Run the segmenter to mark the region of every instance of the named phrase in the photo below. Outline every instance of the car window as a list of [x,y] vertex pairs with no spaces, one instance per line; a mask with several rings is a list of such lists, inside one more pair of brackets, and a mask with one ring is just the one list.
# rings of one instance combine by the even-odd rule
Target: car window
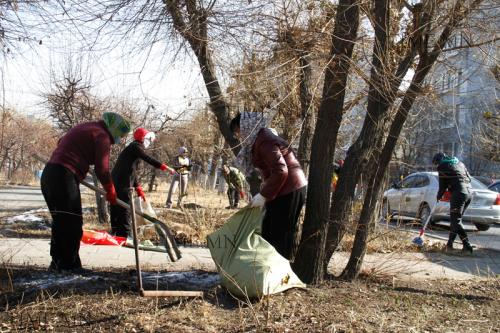
[[488,188],[493,191],[500,192],[500,183],[497,183],[493,185]]
[[408,177],[404,179],[403,178],[402,184],[402,188],[411,188],[415,187],[416,178],[418,177],[414,176],[410,176],[412,177]]
[[418,188],[428,186],[430,182],[427,176],[421,175],[415,177],[416,179],[413,187],[414,187]]
[[471,184],[472,188],[477,189],[488,189],[486,185],[484,185],[484,184],[473,177],[471,179]]

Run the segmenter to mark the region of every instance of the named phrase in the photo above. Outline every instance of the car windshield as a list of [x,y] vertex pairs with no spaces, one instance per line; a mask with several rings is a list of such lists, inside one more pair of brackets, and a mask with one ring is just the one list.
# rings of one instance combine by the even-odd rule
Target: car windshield
[[[471,185],[473,189],[488,189],[488,187],[473,177],[471,177]],[[434,175],[435,179],[439,181],[439,179],[437,175]]]

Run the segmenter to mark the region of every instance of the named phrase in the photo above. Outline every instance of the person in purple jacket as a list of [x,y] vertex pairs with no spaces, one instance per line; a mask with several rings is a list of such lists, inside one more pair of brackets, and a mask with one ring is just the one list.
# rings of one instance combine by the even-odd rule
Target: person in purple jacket
[[110,173],[109,162],[111,145],[118,143],[130,132],[130,122],[118,114],[109,112],[103,114],[103,120],[79,124],[68,131],[60,140],[49,161],[43,171],[41,179],[41,189],[53,220],[52,225],[50,254],[53,259],[48,270],[78,272],[82,267],[79,255],[80,242],[83,232],[83,223],[81,199],[79,184],[85,177],[91,164],[94,166],[97,177],[106,191],[106,199],[112,204],[116,204],[116,193]]

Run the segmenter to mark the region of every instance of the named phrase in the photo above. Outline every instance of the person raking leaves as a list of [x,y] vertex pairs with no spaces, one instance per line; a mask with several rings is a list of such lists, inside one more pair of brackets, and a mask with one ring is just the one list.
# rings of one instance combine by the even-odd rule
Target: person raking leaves
[[111,145],[119,143],[130,131],[130,122],[119,114],[108,112],[103,114],[102,120],[82,123],[70,129],[60,140],[49,161],[44,168],[41,179],[41,189],[52,218],[50,255],[53,258],[48,270],[62,272],[60,271],[77,272],[83,270],[79,254],[80,242],[83,232],[83,222],[81,196],[79,187],[80,183],[87,175],[90,165],[94,165],[96,175],[106,192],[106,198],[111,204],[115,204],[117,196],[109,168],[109,161]]
[[229,201],[229,205],[226,209],[233,209],[238,208],[240,198],[244,199],[244,193],[243,189],[245,184],[245,177],[237,168],[229,166],[226,163],[222,168],[222,173],[225,180],[228,186],[227,194]]
[[450,157],[443,153],[437,153],[433,158],[432,163],[436,165],[439,177],[439,189],[437,195],[438,202],[446,191],[451,192],[450,209],[450,229],[449,238],[445,250],[448,251],[453,251],[453,244],[458,234],[463,244],[462,252],[472,254],[473,248],[470,243],[462,222],[462,218],[464,213],[471,201],[471,178],[465,165],[455,157]]
[[[137,171],[140,161],[144,161],[155,168],[174,174],[175,170],[148,155],[145,151],[155,140],[155,134],[143,128],[139,128],[134,131],[134,141],[129,144],[120,154],[114,167],[111,174],[114,183],[118,198],[128,204],[130,203],[129,196],[129,188],[134,187],[138,196],[145,201],[145,194],[137,178]],[[126,237],[131,236],[131,216],[128,210],[117,205],[112,205],[110,209],[112,234],[117,236]]]

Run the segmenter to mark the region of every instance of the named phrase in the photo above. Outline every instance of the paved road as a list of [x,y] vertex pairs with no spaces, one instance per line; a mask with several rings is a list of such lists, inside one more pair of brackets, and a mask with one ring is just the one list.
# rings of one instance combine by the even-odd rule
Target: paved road
[[[30,186],[2,186],[0,189],[0,212],[5,211],[24,211],[47,207],[43,196],[40,187]],[[80,190],[82,194],[91,194],[90,190],[83,186],[80,186]]]
[[[465,223],[464,225],[470,239],[473,244],[481,248],[500,251],[500,224],[495,224],[491,225],[489,231],[478,231],[473,224]],[[448,240],[449,228],[449,222],[442,221],[437,223],[429,228],[426,233],[429,237],[433,237],[444,240]],[[416,233],[420,231],[420,227],[408,221],[392,221],[387,226],[386,222],[382,222],[381,225],[402,230],[410,230]],[[457,237],[456,246],[460,249],[460,243]]]
[[0,211],[24,211],[34,209],[47,207],[44,200],[43,196],[39,187],[23,186],[14,186],[10,187],[0,187]]

